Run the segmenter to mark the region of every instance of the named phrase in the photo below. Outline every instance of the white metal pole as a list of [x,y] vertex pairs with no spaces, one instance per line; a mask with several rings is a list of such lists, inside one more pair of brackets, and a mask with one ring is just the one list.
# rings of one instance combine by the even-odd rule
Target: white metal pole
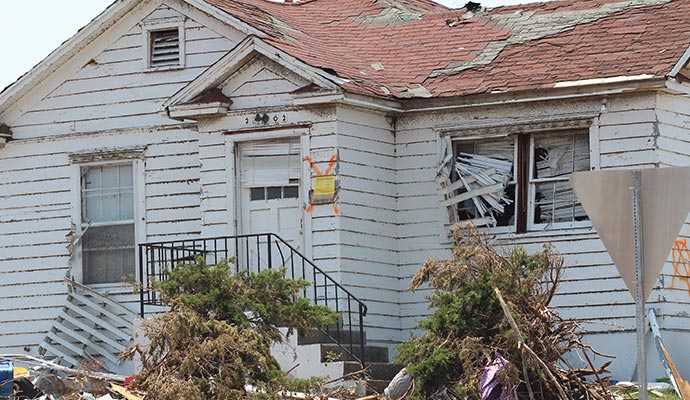
[[634,247],[635,259],[636,295],[636,327],[637,349],[637,376],[639,383],[639,400],[647,400],[647,379],[646,360],[645,337],[645,328],[644,267],[643,262],[644,258],[643,245],[643,219],[641,205],[641,172],[637,170],[632,172],[632,198],[633,220]]

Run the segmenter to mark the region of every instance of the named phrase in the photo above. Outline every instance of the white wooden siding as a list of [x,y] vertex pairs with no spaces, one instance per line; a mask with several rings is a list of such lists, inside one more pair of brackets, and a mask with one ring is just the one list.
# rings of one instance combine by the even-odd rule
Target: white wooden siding
[[256,56],[228,78],[221,91],[233,100],[232,109],[257,109],[269,107],[291,105],[293,97],[290,93],[310,83],[286,68],[262,56]]
[[[162,103],[224,55],[237,44],[236,34],[228,27],[225,32],[231,39],[203,26],[188,14],[185,24],[186,50],[186,68],[161,71],[147,71],[143,61],[145,42],[142,35],[142,28],[137,25],[94,58],[86,63],[81,69],[22,115],[12,126],[15,139],[141,127],[178,124],[160,113]],[[170,6],[163,4],[144,19],[151,20],[168,17],[184,17],[181,13],[172,7],[176,2],[172,1]]]
[[[385,344],[400,341],[398,267],[396,204],[396,187],[395,138],[391,121],[384,115],[348,107],[337,107],[337,145],[339,156],[338,178],[340,183],[339,200],[338,204],[340,209],[338,239],[340,253],[340,271],[342,282],[368,305],[367,326],[368,342]],[[315,236],[315,242],[322,240]]]
[[[188,12],[185,27],[187,68],[157,72],[144,71],[142,58],[144,54],[142,32],[136,21],[131,22],[132,29],[121,37],[111,39],[111,44],[39,101],[30,106],[18,106],[25,111],[11,124],[15,140],[0,151],[0,273],[3,279],[0,285],[0,349],[6,352],[22,352],[25,345],[34,350],[50,327],[65,299],[66,288],[62,282],[70,267],[69,235],[72,230],[73,178],[70,174],[69,153],[114,147],[145,146],[144,189],[146,214],[146,242],[198,236],[202,230],[201,223],[199,137],[198,132],[159,114],[161,103],[193,79],[237,44],[242,36],[225,26],[222,35],[207,27],[211,18],[171,0],[150,13],[147,18],[181,17],[181,10]],[[134,310],[138,310],[138,298],[126,284],[101,288]]]
[[[658,151],[658,161],[660,166],[690,166],[690,99],[686,96],[660,93],[657,98],[658,135],[657,139]],[[656,295],[664,300],[660,312],[661,326],[665,329],[687,335],[690,330],[690,316],[687,312],[690,308],[690,283],[687,276],[677,276],[672,262],[673,256],[673,250],[668,258],[659,278],[659,289]],[[678,239],[690,248],[690,217],[685,222]],[[685,275],[686,269],[690,269],[690,264],[678,265],[680,274]],[[686,259],[689,254],[683,253]],[[676,256],[680,255],[676,250]]]
[[[65,299],[66,289],[63,280],[70,267],[69,236],[72,230],[72,209],[74,205],[71,189],[73,185],[68,158],[69,153],[114,147],[145,146],[145,188],[146,198],[146,240],[160,240],[198,235],[200,231],[198,136],[196,131],[180,128],[152,133],[144,131],[120,132],[96,135],[73,135],[11,142],[0,151],[0,194],[0,274],[2,278],[0,285],[0,348],[22,352],[25,345],[34,350],[42,339],[41,332],[47,332]],[[132,294],[132,287],[116,284],[101,290],[106,290],[134,310],[138,310],[138,296]]]
[[[451,113],[438,113],[425,117],[410,115],[399,119],[396,133],[399,238],[402,330],[414,329],[419,318],[429,313],[426,297],[431,293],[424,289],[412,294],[405,291],[408,281],[427,257],[448,256],[448,244],[439,230],[438,198],[436,194],[435,169],[438,158],[437,134],[430,129],[435,126],[462,125],[463,121],[479,119],[508,119],[528,115],[561,114],[567,112],[591,112],[596,114],[602,105],[597,101],[547,103]],[[610,332],[631,332],[634,328],[634,305],[633,300],[594,230],[590,228],[551,230],[521,234],[496,234],[498,245],[520,244],[532,251],[538,251],[544,243],[552,243],[565,257],[566,269],[563,282],[552,305],[566,317],[590,321],[587,326],[594,336],[609,337]],[[608,111],[599,115],[590,131],[601,140],[592,153],[592,167],[609,168],[656,167],[664,151],[657,143],[672,143],[675,152],[685,148],[682,143],[670,142],[684,136],[677,125],[688,126],[682,116],[669,113],[687,114],[687,99],[658,98],[652,93],[608,98]],[[688,292],[679,289],[672,293],[666,287],[670,280],[668,264],[650,299],[650,306],[663,307],[663,324],[671,329],[690,330],[690,325],[679,309],[686,305]],[[613,367],[616,373],[624,373],[626,360],[619,360]],[[689,165],[689,162],[674,155],[675,165]],[[673,304],[676,310],[669,312],[669,304]],[[672,303],[661,303],[672,297]],[[662,116],[667,116],[668,122],[664,123]],[[610,336],[609,342],[619,336]],[[690,232],[686,225],[684,232]]]

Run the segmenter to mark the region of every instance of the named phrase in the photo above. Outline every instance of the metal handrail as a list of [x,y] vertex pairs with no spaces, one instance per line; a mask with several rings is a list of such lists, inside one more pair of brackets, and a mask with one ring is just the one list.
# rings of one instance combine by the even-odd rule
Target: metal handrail
[[[319,330],[347,353],[363,365],[365,364],[364,350],[365,342],[363,320],[367,313],[367,306],[348,290],[282,238],[274,233],[263,233],[146,243],[139,245],[140,313],[144,318],[146,305],[163,305],[162,300],[152,284],[153,280],[161,282],[168,279],[166,273],[178,265],[193,261],[198,256],[202,256],[211,265],[226,260],[236,259],[236,271],[247,270],[259,273],[262,269],[286,268],[286,275],[293,279],[304,279],[311,283],[310,290],[303,288],[301,296],[312,300],[313,304],[327,306],[340,314],[342,320],[333,327],[330,326]],[[353,333],[353,328],[358,328],[359,355],[356,354]],[[346,333],[341,329],[345,325],[349,328]]]

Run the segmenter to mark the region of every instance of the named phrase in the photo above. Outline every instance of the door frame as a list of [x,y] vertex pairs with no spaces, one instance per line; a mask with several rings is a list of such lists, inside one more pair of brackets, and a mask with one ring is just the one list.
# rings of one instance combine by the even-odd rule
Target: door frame
[[228,197],[230,214],[229,219],[236,235],[246,234],[242,230],[242,196],[241,191],[239,146],[243,143],[282,139],[299,139],[300,146],[301,174],[299,188],[300,204],[302,223],[302,254],[309,259],[313,259],[312,234],[312,213],[306,213],[306,207],[308,199],[311,177],[309,167],[303,158],[310,153],[310,126],[299,126],[297,127],[289,127],[267,130],[257,130],[249,132],[244,131],[240,133],[227,132],[225,138],[226,158],[228,173]]

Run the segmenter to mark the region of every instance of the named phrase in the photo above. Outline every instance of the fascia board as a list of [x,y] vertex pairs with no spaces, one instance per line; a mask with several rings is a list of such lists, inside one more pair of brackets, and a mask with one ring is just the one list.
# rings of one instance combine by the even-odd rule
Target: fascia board
[[184,105],[172,106],[168,108],[168,115],[170,118],[183,120],[184,119],[195,119],[212,116],[221,115],[227,113],[230,103],[213,102],[215,103],[192,105]]
[[100,35],[116,23],[125,15],[142,2],[138,0],[121,0],[113,3],[105,10],[49,55],[7,88],[0,95],[0,114],[7,110],[11,105],[31,90],[35,84],[41,82],[61,65],[91,43],[92,39]]
[[[217,61],[190,83],[185,86],[163,103],[162,108],[166,108],[172,105],[188,102],[201,94],[209,88],[215,88],[236,70],[247,59],[252,55],[253,50],[252,45],[251,36],[249,36],[241,42],[232,50]],[[228,69],[228,65],[232,65],[233,68]]]
[[184,0],[189,4],[210,15],[226,23],[232,27],[248,35],[261,35],[263,32],[244,22],[234,17],[230,14],[202,0]]
[[262,53],[263,55],[277,63],[310,80],[314,83],[326,89],[335,89],[337,85],[341,85],[349,82],[348,80],[329,74],[322,70],[305,63],[283,51],[267,43],[259,38],[256,38],[256,49]]
[[164,109],[177,104],[188,102],[210,89],[214,89],[238,70],[241,66],[255,55],[261,55],[273,61],[323,88],[335,90],[339,83],[344,83],[345,81],[337,77],[323,73],[267,43],[255,36],[249,36],[231,51],[215,63],[198,77],[167,100],[163,105]]
[[690,85],[675,78],[669,78],[666,82],[666,88],[673,92],[677,93],[681,93],[686,95],[690,95]]
[[676,77],[681,68],[687,64],[690,59],[690,46],[684,53],[669,73],[668,75],[671,77]]

